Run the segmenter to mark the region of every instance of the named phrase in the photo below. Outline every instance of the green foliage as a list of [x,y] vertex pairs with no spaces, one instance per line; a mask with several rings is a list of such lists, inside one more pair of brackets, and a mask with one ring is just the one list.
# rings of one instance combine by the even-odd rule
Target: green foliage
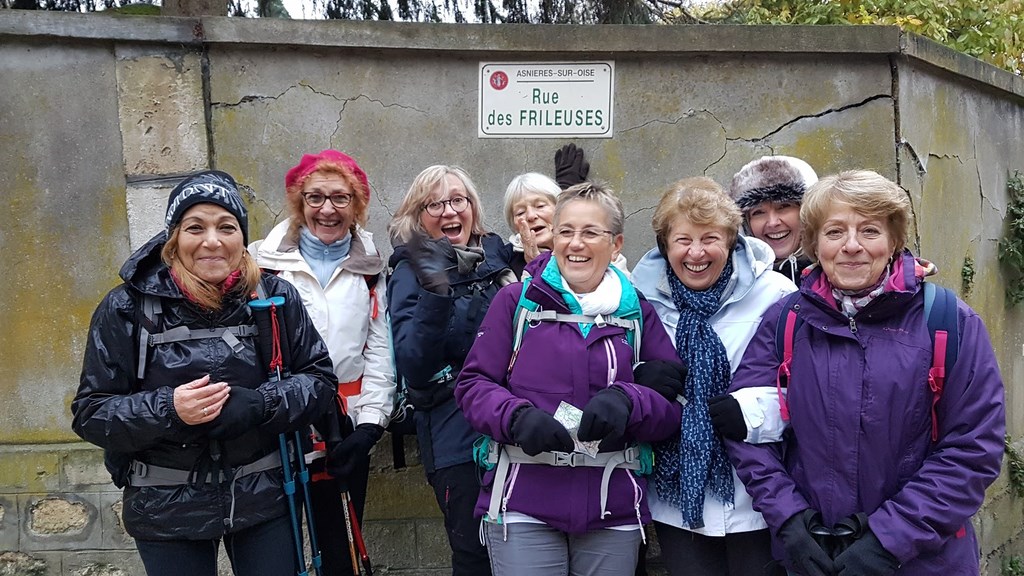
[[1024,560],[1019,556],[1002,557],[1001,576],[1024,576]]
[[998,251],[998,258],[1004,269],[1007,283],[1006,294],[1011,306],[1024,301],[1024,182],[1019,171],[1015,171],[1008,180],[1007,186],[1008,202],[1005,220],[1006,229],[1003,237],[1000,241]]
[[962,288],[962,294],[967,295],[972,291],[976,272],[974,265],[974,261],[970,254],[966,254],[961,270]]
[[[1007,468],[1009,484],[1013,494],[1019,497],[1024,497],[1024,458],[1013,446],[1011,437],[1008,434],[1004,439],[1005,458],[1008,464]],[[1024,576],[1024,571],[1021,575]]]
[[704,4],[680,10],[684,20],[743,24],[802,25],[840,25],[859,24],[892,25],[937,41],[954,49],[1019,74],[1024,70],[1024,0],[727,0],[722,4]]

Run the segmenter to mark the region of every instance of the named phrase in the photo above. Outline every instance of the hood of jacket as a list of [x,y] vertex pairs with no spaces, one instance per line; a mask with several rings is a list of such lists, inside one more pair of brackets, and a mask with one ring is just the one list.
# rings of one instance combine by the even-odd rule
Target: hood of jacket
[[183,294],[171,277],[169,268],[163,262],[161,258],[161,251],[166,243],[167,237],[166,231],[160,231],[132,254],[124,263],[119,271],[119,275],[126,284],[141,293],[172,298],[184,298]]
[[[755,238],[741,235],[737,237],[737,245],[732,255],[733,273],[725,290],[722,294],[720,308],[729,303],[741,300],[753,287],[757,279],[767,272],[771,271],[775,255],[767,244]],[[672,303],[671,290],[666,273],[666,261],[657,248],[653,248],[646,253],[637,264],[632,273],[632,282],[648,299]]]
[[[253,242],[249,248],[250,253],[255,257],[261,268],[277,271],[310,271],[299,250],[297,239],[287,238],[292,219],[288,218],[276,225],[264,240]],[[349,254],[339,265],[340,269],[363,275],[378,275],[384,268],[385,262],[376,248],[372,238],[372,234],[357,225],[353,234]]]

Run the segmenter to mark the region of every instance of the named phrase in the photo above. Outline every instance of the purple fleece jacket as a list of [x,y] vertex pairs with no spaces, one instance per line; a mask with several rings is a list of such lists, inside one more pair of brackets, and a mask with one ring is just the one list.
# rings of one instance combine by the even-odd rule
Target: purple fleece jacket
[[[563,400],[582,409],[593,395],[608,385],[608,364],[604,340],[612,344],[617,366],[613,386],[629,396],[633,406],[626,429],[626,441],[656,441],[672,435],[680,427],[680,407],[650,389],[633,384],[632,366],[633,352],[626,339],[624,329],[611,326],[593,326],[585,338],[576,323],[544,322],[527,330],[511,373],[507,374],[511,359],[515,312],[524,284],[514,283],[500,290],[491,304],[456,384],[455,397],[471,426],[500,443],[512,443],[509,431],[511,416],[518,407],[531,404],[551,414]],[[647,480],[621,468],[612,472],[608,496],[608,517],[600,518],[601,467],[555,467],[538,464],[523,464],[515,478],[506,510],[530,515],[561,531],[578,534],[599,528],[650,522],[646,500]],[[641,298],[642,330],[640,357],[643,361],[659,359],[678,362],[675,350],[651,305]],[[529,284],[527,296],[545,309],[570,312],[562,297],[539,276],[550,255],[545,254],[529,265],[537,272]],[[477,517],[486,513],[492,488],[493,474],[488,473],[476,507]]]
[[[798,314],[805,320],[794,335],[792,373],[788,394],[791,433],[782,443],[758,445],[726,442],[737,472],[774,532],[791,516],[809,507],[821,512],[827,526],[858,511],[868,514],[870,527],[884,547],[902,563],[897,575],[977,575],[979,562],[977,543],[970,519],[984,501],[986,487],[999,475],[1005,430],[1003,384],[989,338],[980,317],[963,302],[957,303],[961,345],[955,366],[947,372],[943,393],[936,407],[939,441],[932,443],[931,393],[927,380],[933,350],[926,324],[919,266],[908,252],[903,254],[884,292],[850,319],[839,313],[820,269],[815,269],[802,283]],[[775,338],[782,302],[768,309],[735,374],[731,390],[774,383],[779,365]],[[782,544],[776,539],[776,556],[782,558]]]

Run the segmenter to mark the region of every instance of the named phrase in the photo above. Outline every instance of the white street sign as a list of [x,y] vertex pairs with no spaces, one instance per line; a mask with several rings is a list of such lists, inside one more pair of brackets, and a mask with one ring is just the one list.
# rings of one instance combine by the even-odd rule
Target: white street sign
[[500,63],[480,63],[478,138],[609,138],[613,137],[614,62]]

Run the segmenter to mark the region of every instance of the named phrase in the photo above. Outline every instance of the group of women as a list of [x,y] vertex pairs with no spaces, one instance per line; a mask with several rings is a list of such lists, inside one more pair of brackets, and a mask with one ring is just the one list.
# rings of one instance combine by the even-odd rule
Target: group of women
[[[317,479],[310,490],[326,575],[350,573],[352,560],[343,545],[347,499],[361,520],[372,448],[389,424],[399,374],[413,413],[424,470],[444,517],[455,575],[633,575],[652,520],[670,575],[857,575],[978,574],[978,546],[970,521],[1000,469],[1004,429],[1002,380],[982,321],[965,303],[955,301],[956,355],[937,394],[923,280],[935,267],[906,250],[911,217],[906,193],[873,171],[851,171],[820,179],[804,161],[782,156],[764,157],[741,168],[727,190],[706,177],[679,180],[663,194],[651,221],[656,243],[629,274],[622,252],[625,213],[611,189],[590,181],[582,151],[570,144],[556,154],[556,180],[533,172],[514,178],[505,194],[504,216],[516,233],[507,242],[485,229],[481,198],[465,170],[440,164],[417,175],[387,229],[394,249],[387,267],[365,226],[371,189],[355,159],[333,150],[307,155],[284,178],[289,217],[247,250],[247,213],[231,176],[213,170],[189,176],[170,193],[164,230],[134,254],[120,271],[125,283],[108,293],[93,317],[78,394],[72,404],[75,432],[105,449],[108,467],[124,494],[124,522],[150,575],[214,574],[221,540],[236,574],[289,574],[297,570],[283,472],[302,455],[280,448],[278,434],[313,430],[306,456]],[[282,320],[272,328],[253,329],[251,316],[267,298]]]

